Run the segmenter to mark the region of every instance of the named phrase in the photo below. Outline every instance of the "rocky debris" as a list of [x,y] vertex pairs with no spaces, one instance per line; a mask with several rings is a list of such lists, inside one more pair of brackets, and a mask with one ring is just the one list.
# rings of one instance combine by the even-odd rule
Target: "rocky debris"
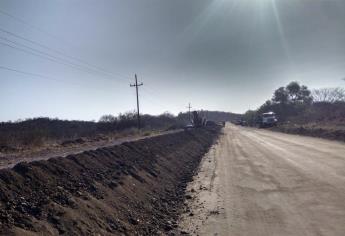
[[123,144],[118,146],[103,148],[65,157],[54,158],[47,161],[39,161],[18,164],[12,169],[0,170],[0,234],[22,235],[24,231],[48,235],[66,234],[71,235],[148,235],[164,234],[169,235],[178,235],[176,222],[183,207],[185,190],[188,182],[192,180],[195,171],[203,155],[213,143],[219,133],[219,129],[200,129],[192,131],[170,134]]
[[18,149],[10,146],[4,145],[0,145],[0,153],[10,153],[19,151]]
[[77,145],[84,144],[86,141],[82,138],[76,138],[78,139],[70,140],[66,140],[61,143],[61,146],[66,146],[64,147],[68,146]]
[[208,213],[211,215],[219,215],[220,214],[219,210],[213,210]]

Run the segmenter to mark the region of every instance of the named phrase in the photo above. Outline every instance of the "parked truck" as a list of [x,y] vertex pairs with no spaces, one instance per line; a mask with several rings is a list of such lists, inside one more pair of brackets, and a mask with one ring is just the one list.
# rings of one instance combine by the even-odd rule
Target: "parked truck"
[[259,123],[259,127],[263,128],[276,126],[278,121],[275,113],[273,112],[268,112],[260,115],[258,123]]

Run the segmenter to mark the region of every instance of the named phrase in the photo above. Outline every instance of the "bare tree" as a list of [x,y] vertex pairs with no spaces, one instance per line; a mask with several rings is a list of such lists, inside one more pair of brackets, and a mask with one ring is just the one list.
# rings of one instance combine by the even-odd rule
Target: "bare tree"
[[338,87],[336,88],[327,88],[315,89],[312,93],[312,95],[314,102],[327,102],[331,103],[340,102],[345,102],[345,89],[343,88]]

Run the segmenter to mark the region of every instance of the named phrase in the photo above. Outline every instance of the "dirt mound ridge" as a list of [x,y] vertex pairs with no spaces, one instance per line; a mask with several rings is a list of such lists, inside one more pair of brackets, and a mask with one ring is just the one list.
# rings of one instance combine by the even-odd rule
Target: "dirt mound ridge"
[[45,235],[154,235],[163,232],[167,234],[175,227],[186,185],[191,179],[202,157],[208,150],[218,135],[219,129],[202,129],[165,135],[92,151],[66,157],[28,163],[20,163],[12,169],[0,170],[0,234],[31,235],[37,233]]
[[323,138],[325,139],[341,141],[345,142],[345,130],[344,126],[342,127],[336,127],[328,126],[330,127],[325,126],[323,127],[319,125],[315,125],[311,124],[312,125],[283,125],[276,127],[272,128],[273,131],[277,131],[291,134],[295,134],[313,137]]

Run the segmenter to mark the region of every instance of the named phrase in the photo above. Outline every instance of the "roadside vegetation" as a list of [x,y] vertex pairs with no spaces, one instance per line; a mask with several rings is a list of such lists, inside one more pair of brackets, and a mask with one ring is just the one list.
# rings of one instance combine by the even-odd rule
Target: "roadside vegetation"
[[255,126],[259,118],[260,114],[271,111],[275,112],[278,118],[279,122],[277,127],[273,127],[272,129],[289,133],[301,134],[345,141],[345,89],[341,88],[322,88],[311,91],[307,86],[299,84],[298,82],[290,82],[287,86],[279,88],[275,90],[271,99],[267,101],[256,110],[249,110],[243,115],[243,119],[251,126]]
[[[111,115],[104,115],[97,121],[72,121],[55,119],[43,117],[16,121],[14,122],[0,122],[0,153],[10,153],[26,149],[39,148],[43,146],[49,146],[57,144],[64,146],[71,144],[82,144],[87,141],[97,141],[105,139],[113,139],[130,136],[138,135],[137,128],[137,122],[136,111],[123,113],[117,116]],[[189,121],[189,116],[188,112],[184,113],[180,113],[176,116],[167,112],[156,116],[144,114],[141,115],[141,131],[139,135],[146,136],[156,132],[178,129],[184,127]],[[231,121],[240,115],[225,112],[201,111],[200,114],[207,117],[215,121]]]
[[[137,121],[135,112],[127,112],[117,116],[109,115],[105,115],[100,118],[98,122],[92,121],[73,121],[54,119],[44,117],[40,118],[27,119],[22,121],[10,122],[4,122],[0,123],[0,146],[3,151],[17,149],[33,147],[39,147],[46,144],[59,142],[63,144],[73,141],[83,142],[83,138],[92,139],[96,140],[113,136],[127,136],[136,133]],[[178,127],[180,124],[174,116],[168,113],[163,114],[158,116],[142,115],[141,119],[142,127],[142,133],[157,130],[163,130]]]

